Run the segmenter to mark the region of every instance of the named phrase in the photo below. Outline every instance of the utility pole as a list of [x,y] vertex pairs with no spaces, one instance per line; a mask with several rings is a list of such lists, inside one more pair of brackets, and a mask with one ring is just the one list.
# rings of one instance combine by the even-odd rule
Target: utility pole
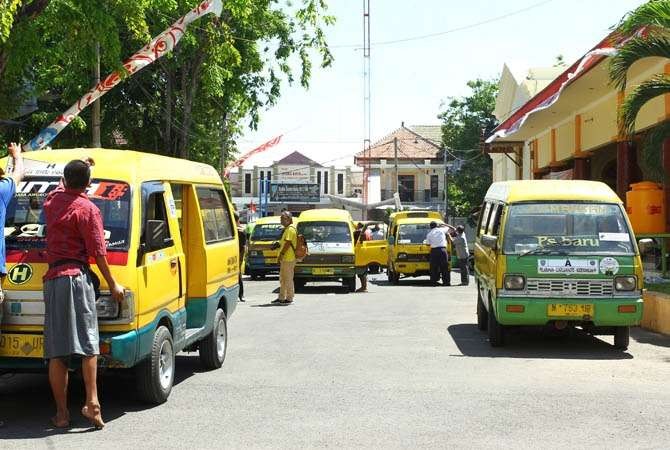
[[394,162],[395,170],[395,179],[394,186],[395,192],[398,192],[399,188],[398,169],[398,139],[396,136],[394,139],[394,146],[395,164]]
[[449,212],[448,189],[448,179],[449,175],[448,170],[448,164],[447,151],[446,147],[443,147],[443,153],[444,175],[444,201],[445,221],[448,221],[449,215],[448,217]]
[[[91,143],[93,148],[97,148],[101,147],[101,120],[100,99],[97,99],[92,106],[92,118],[91,122],[92,130],[92,141]],[[100,46],[99,42],[96,42],[95,47],[95,54],[96,60],[94,66],[94,83],[96,87],[100,82]]]
[[367,206],[370,201],[370,190],[369,185],[371,170],[371,78],[370,74],[371,68],[371,57],[370,6],[370,0],[363,0],[363,56],[364,112],[364,156],[367,155],[364,168],[363,192],[364,196],[364,204],[363,219],[367,220],[368,212]]

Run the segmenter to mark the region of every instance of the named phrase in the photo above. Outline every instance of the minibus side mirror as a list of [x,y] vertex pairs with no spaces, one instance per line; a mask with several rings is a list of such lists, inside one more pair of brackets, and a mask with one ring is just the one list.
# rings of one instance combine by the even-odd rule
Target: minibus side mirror
[[393,245],[395,244],[395,240],[394,236],[390,236],[389,235],[388,240],[389,245]]
[[486,235],[482,235],[481,240],[482,245],[490,249],[495,251],[497,249],[497,245],[498,237],[496,236],[488,235],[484,234]]
[[167,222],[163,220],[148,220],[146,224],[145,237],[145,242],[148,251],[151,251],[161,249],[171,245],[171,239],[168,239],[168,235]]

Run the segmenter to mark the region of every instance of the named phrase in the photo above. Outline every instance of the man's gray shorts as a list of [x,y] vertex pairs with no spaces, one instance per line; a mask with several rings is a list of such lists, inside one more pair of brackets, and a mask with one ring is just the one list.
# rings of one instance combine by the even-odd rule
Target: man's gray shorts
[[99,354],[99,334],[94,289],[88,272],[84,271],[80,275],[58,277],[44,282],[45,319],[44,334],[44,355],[45,359],[58,358],[65,358],[72,355],[91,356]]

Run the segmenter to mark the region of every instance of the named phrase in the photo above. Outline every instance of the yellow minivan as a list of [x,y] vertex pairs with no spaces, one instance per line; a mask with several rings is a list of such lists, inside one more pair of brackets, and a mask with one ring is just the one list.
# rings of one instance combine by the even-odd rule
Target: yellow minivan
[[527,180],[494,183],[487,192],[480,216],[475,247],[475,275],[478,288],[477,310],[478,328],[487,330],[491,346],[503,346],[508,328],[515,326],[549,326],[561,330],[578,327],[593,335],[604,334],[614,335],[614,346],[619,349],[627,349],[629,341],[629,327],[640,322],[643,310],[642,290],[643,280],[642,266],[635,238],[621,200],[606,184],[591,181]]
[[[426,237],[430,229],[430,223],[434,221],[447,230],[446,225],[443,221],[440,213],[435,211],[404,211],[390,214],[389,221],[388,236],[387,240],[389,244],[387,270],[388,280],[394,284],[398,284],[401,276],[412,277],[430,275],[430,246],[426,242]],[[447,252],[451,255],[451,242],[447,238]],[[451,270],[451,263],[449,262],[449,270]]]
[[356,288],[356,281],[355,258],[353,236],[353,224],[351,216],[346,210],[334,209],[315,209],[302,212],[297,220],[297,233],[304,236],[308,247],[308,255],[300,262],[296,264],[294,276],[296,288],[301,288],[309,281],[339,281],[353,293]]
[[47,194],[58,185],[65,164],[75,158],[94,157],[96,164],[92,171],[93,181],[87,192],[102,214],[110,266],[114,276],[127,290],[121,305],[112,300],[102,278],[101,295],[97,302],[100,336],[100,365],[109,368],[135,368],[137,389],[141,398],[154,404],[166,401],[174,384],[175,354],[180,351],[198,351],[202,365],[208,369],[220,368],[225,359],[227,346],[227,322],[237,305],[239,265],[237,229],[232,219],[233,211],[221,180],[215,169],[208,165],[149,154],[129,151],[93,149],[34,151],[26,156],[26,178],[17,186],[16,195],[9,208],[4,230],[7,250],[8,274],[5,284],[4,316],[0,341],[0,372],[16,372],[46,368],[43,353],[44,304],[42,290],[42,278],[47,269],[45,245],[46,232],[42,204]]
[[262,277],[270,273],[277,273],[279,270],[278,258],[279,248],[273,247],[273,243],[280,240],[284,229],[280,221],[280,216],[269,216],[267,217],[259,218],[255,223],[248,241],[247,252],[245,260],[245,273],[250,276],[252,280]]

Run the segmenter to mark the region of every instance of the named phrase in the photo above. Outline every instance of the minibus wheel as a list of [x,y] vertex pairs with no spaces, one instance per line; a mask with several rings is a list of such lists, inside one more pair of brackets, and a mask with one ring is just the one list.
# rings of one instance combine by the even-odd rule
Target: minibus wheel
[[488,314],[486,308],[484,304],[481,296],[481,292],[477,286],[477,326],[480,331],[486,331],[488,327]]
[[348,288],[349,292],[355,292],[356,290],[356,277],[354,276],[355,277],[344,278],[343,280],[343,284]]
[[619,327],[615,327],[614,338],[614,348],[621,350],[627,350],[629,345],[630,333],[630,328],[627,326],[623,326]]
[[225,359],[227,347],[227,326],[225,313],[220,307],[216,312],[212,331],[199,343],[199,353],[201,365],[208,370],[212,370],[220,368],[223,364]]
[[504,345],[505,331],[504,326],[500,324],[497,320],[495,316],[495,312],[492,303],[489,299],[488,322],[487,326],[488,330],[488,336],[491,347],[500,347]]
[[140,398],[144,401],[154,404],[160,404],[165,402],[169,396],[173,385],[174,379],[175,358],[173,340],[170,331],[164,326],[159,326],[155,331],[150,353],[149,357],[139,364],[136,371],[138,393]]

